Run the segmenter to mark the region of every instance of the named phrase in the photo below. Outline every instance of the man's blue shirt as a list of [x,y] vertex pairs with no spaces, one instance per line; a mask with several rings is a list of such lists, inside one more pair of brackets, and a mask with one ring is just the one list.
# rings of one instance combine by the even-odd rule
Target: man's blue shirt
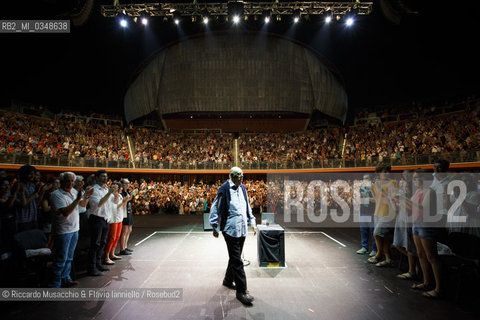
[[[247,221],[251,223],[252,226],[255,226],[255,219],[252,213],[252,211],[247,198],[246,200],[241,186],[237,188],[233,182],[229,179],[228,182],[229,183],[230,201],[225,226],[223,231],[232,237],[245,237],[247,234]],[[217,194],[217,196],[212,204],[209,219],[210,223],[214,229],[218,232],[219,209],[221,206],[221,201],[228,201]]]

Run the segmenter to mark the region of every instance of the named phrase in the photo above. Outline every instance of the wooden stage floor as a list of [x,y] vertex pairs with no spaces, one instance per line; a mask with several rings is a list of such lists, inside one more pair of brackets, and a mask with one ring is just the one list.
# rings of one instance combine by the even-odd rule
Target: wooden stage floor
[[32,302],[10,303],[2,312],[2,319],[113,319],[117,320],[166,319],[364,319],[478,319],[479,302],[470,296],[455,301],[453,294],[442,300],[433,301],[423,298],[420,293],[410,289],[411,282],[394,277],[400,272],[399,268],[381,269],[367,263],[367,256],[356,255],[355,251],[359,249],[359,231],[355,229],[287,229],[285,234],[286,268],[269,269],[258,267],[256,239],[251,232],[245,243],[244,258],[250,261],[250,265],[245,267],[249,291],[255,297],[254,306],[244,307],[235,297],[235,292],[221,285],[228,258],[225,243],[221,235],[217,240],[209,231],[203,231],[203,221],[201,216],[153,216],[136,218],[130,243],[135,252],[130,256],[124,256],[102,277],[89,277],[79,273],[80,288],[183,288],[183,300],[174,302],[135,300],[115,300],[78,302]]

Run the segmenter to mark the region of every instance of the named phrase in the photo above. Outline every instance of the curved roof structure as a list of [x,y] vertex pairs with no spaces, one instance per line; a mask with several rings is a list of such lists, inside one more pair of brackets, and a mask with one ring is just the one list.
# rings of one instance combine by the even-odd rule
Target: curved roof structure
[[131,84],[126,93],[124,101],[126,120],[130,122],[157,110],[161,115],[177,113],[194,112],[291,112],[310,114],[314,111],[319,111],[344,122],[347,110],[347,95],[338,77],[330,66],[322,62],[321,57],[309,48],[286,38],[267,34],[224,33],[222,34],[207,34],[177,42],[161,50],[154,56]]

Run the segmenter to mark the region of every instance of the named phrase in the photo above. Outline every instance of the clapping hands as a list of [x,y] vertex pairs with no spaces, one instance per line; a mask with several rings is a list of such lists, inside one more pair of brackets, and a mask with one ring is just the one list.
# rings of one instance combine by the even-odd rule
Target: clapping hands
[[88,186],[85,191],[85,197],[87,197],[87,198],[91,196],[93,193],[94,192],[94,188],[92,186]]

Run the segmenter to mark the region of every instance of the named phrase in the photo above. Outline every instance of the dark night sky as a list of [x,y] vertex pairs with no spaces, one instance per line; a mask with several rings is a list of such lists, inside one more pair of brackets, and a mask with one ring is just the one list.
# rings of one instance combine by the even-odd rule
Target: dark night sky
[[[480,94],[480,56],[476,48],[479,37],[479,5],[472,1],[454,1],[454,7],[445,7],[442,2],[435,2],[435,7],[423,7],[417,4],[418,15],[407,17],[397,26],[386,19],[375,0],[373,15],[361,17],[351,29],[347,30],[341,25],[335,23],[326,28],[319,22],[299,25],[288,35],[311,46],[337,67],[343,77],[349,100],[350,109],[426,99],[476,93]],[[127,30],[122,30],[114,19],[107,19],[100,15],[99,4],[112,4],[110,1],[96,1],[96,6],[86,25],[73,29],[70,34],[0,34],[1,51],[0,70],[1,75],[0,92],[0,102],[4,107],[12,99],[41,104],[56,108],[64,108],[88,112],[92,110],[123,114],[123,95],[134,73],[145,60],[157,50],[180,37],[176,27],[173,23],[164,23],[159,18],[150,20],[148,31],[140,26],[131,27]],[[2,19],[40,18],[51,19],[58,9],[38,1],[36,6],[26,6],[24,1],[18,1],[15,8],[1,8],[0,13]],[[198,22],[195,26],[190,23],[182,26],[186,35],[204,32],[205,28]],[[291,26],[283,21],[281,25],[270,25],[269,31],[285,35]],[[224,30],[228,26],[224,22],[212,25],[210,30]],[[244,27],[249,30],[260,30],[260,25],[250,22]]]

